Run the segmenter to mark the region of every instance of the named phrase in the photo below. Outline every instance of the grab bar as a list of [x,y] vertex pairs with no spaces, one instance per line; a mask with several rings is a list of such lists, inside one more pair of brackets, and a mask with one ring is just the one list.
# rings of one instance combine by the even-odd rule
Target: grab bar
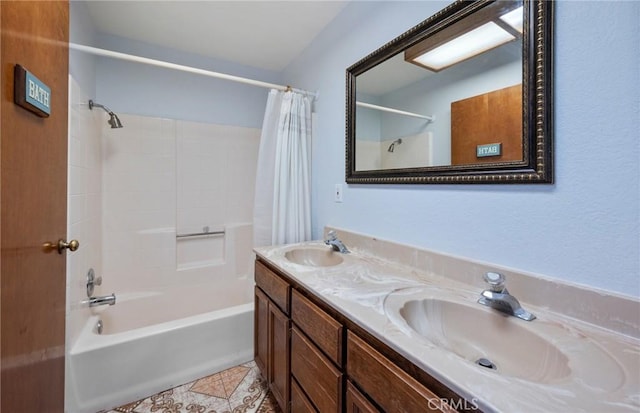
[[205,236],[220,235],[224,235],[225,231],[224,230],[220,231],[209,231],[209,227],[205,225],[202,232],[196,233],[176,234],[176,239],[194,237]]

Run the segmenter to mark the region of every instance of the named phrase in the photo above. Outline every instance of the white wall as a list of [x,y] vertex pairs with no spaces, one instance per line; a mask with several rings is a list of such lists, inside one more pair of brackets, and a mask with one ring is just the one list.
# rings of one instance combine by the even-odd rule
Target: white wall
[[[99,276],[102,270],[102,260],[101,256],[102,240],[101,160],[100,119],[98,113],[88,109],[88,99],[95,97],[95,58],[70,50],[69,57],[69,130],[68,148],[67,239],[76,239],[80,241],[81,247],[72,254],[67,254],[66,283],[66,307],[65,350],[67,354],[74,345],[81,330],[91,315],[87,306],[81,304],[86,298],[86,275],[91,266]],[[88,13],[84,4],[80,2],[70,2],[70,41],[77,43],[93,41],[95,33],[89,22]],[[65,386],[65,402],[73,397],[71,386]],[[65,378],[69,378],[70,358],[65,358]]]
[[320,238],[324,225],[331,225],[444,252],[503,265],[556,278],[640,297],[640,204],[640,159],[638,133],[640,129],[640,47],[640,2],[582,2],[560,1],[556,2],[555,79],[555,185],[414,185],[408,186],[350,185],[344,189],[344,203],[334,203],[332,194],[335,183],[344,182],[345,69],[380,46],[445,6],[446,2],[352,2],[285,71],[284,79],[298,87],[322,91],[316,107],[318,121],[313,146],[313,236]]
[[100,123],[104,120],[94,111],[90,111],[86,103],[88,95],[70,75],[68,162],[68,184],[67,239],[79,239],[80,247],[76,252],[67,254],[67,309],[66,342],[69,349],[74,343],[81,329],[90,315],[88,307],[80,303],[87,299],[86,289],[87,273],[90,267],[95,269],[97,275],[102,274],[102,193],[102,165]]

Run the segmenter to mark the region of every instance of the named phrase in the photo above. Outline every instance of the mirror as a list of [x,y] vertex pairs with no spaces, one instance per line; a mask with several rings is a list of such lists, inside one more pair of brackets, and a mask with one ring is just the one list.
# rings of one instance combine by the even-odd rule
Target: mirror
[[553,182],[552,155],[552,25],[553,1],[481,1],[457,1],[385,45],[347,69],[346,154],[346,183],[549,183]]

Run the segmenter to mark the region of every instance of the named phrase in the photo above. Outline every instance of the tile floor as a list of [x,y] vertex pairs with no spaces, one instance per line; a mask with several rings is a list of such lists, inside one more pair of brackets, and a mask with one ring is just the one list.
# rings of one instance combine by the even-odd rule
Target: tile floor
[[281,413],[271,395],[254,362],[250,361],[223,371],[159,393],[144,399],[130,403],[107,412],[108,413],[249,413]]

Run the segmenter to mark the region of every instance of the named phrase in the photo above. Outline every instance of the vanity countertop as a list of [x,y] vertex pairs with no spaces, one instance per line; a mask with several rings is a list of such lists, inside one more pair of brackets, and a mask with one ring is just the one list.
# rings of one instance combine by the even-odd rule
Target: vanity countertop
[[[518,289],[528,281],[514,281],[513,287],[509,282],[511,274],[507,276],[507,285],[512,294],[519,298],[524,308],[537,315],[535,330],[547,342],[556,344],[567,358],[566,368],[569,373],[533,380],[524,379],[484,368],[424,339],[418,339],[414,332],[390,321],[385,301],[392,294],[411,294],[416,291],[428,291],[429,295],[440,299],[475,304],[482,289],[481,284],[473,285],[443,274],[445,266],[437,264],[438,260],[428,258],[431,253],[421,250],[429,264],[421,267],[404,265],[403,254],[415,263],[420,254],[412,250],[402,251],[403,246],[395,247],[399,260],[382,257],[367,243],[361,243],[362,248],[346,242],[352,253],[339,255],[344,260],[336,265],[320,267],[296,264],[284,256],[289,251],[302,248],[328,249],[321,241],[281,246],[255,248],[257,256],[273,265],[416,365],[484,411],[515,412],[549,411],[594,412],[638,412],[640,408],[640,339],[626,332],[637,330],[636,319],[640,318],[640,305],[632,299],[626,299],[621,307],[634,309],[628,320],[617,321],[628,330],[623,333],[550,310],[548,306],[530,304],[518,295]],[[546,355],[539,365],[557,362]],[[468,268],[473,272],[482,267],[472,262]],[[510,316],[508,322],[529,323]],[[352,243],[356,236],[340,233]],[[482,273],[478,273],[477,278],[482,279]],[[522,277],[511,276],[516,280]]]

